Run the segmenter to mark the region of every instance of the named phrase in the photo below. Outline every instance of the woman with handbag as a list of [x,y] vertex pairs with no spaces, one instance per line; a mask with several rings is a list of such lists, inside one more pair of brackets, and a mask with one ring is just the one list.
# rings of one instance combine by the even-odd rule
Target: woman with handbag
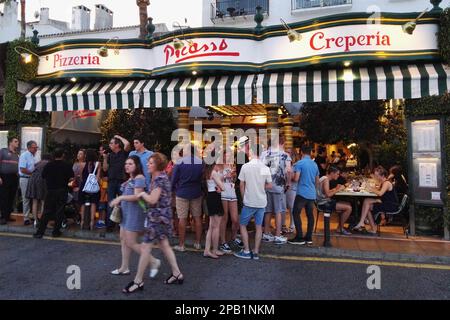
[[[171,184],[164,170],[167,165],[167,160],[166,156],[160,153],[155,153],[149,158],[148,167],[152,177],[152,181],[149,193],[143,192],[138,196],[151,206],[147,213],[145,227],[144,240],[140,247],[141,252],[138,269],[137,273],[133,281],[128,284],[123,290],[124,293],[131,293],[144,289],[144,284],[143,279],[145,271],[150,263],[156,259],[150,254],[155,244],[159,244],[159,248],[161,249],[170,265],[171,269],[171,275],[165,280],[165,284],[182,284],[185,279],[178,266],[174,252],[169,243],[169,238],[172,234],[172,228],[171,219],[172,215],[171,208]],[[150,276],[153,277],[157,274],[151,272]],[[159,268],[160,262],[157,259]]]
[[[111,274],[116,275],[126,275],[130,274],[129,266],[129,262],[132,251],[141,254],[141,248],[138,242],[138,237],[144,230],[145,212],[138,202],[140,199],[138,195],[144,191],[146,184],[141,163],[139,157],[135,156],[129,156],[125,163],[125,171],[129,178],[122,184],[121,189],[122,195],[111,201],[110,206],[114,207],[120,206],[121,210],[120,233],[122,260],[121,267],[112,271]],[[159,265],[159,260],[153,259],[153,265]],[[116,207],[113,211],[117,211]],[[111,215],[114,217],[115,213]]]
[[[80,210],[81,221],[80,225],[82,230],[84,228],[85,218],[85,210],[86,206],[90,207],[90,230],[94,229],[95,216],[100,196],[99,188],[95,187],[95,181],[88,181],[90,175],[94,175],[96,177],[97,187],[100,180],[100,164],[96,150],[92,149],[88,149],[86,152],[86,162],[81,175],[81,181],[80,190],[82,190],[80,196],[80,201],[81,205]],[[93,188],[90,188],[92,183]],[[88,187],[85,185],[88,184]]]

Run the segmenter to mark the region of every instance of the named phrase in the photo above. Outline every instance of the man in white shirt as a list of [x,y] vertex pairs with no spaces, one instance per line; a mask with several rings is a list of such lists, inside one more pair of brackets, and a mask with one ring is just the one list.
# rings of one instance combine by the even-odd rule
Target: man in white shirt
[[[262,161],[258,159],[257,153],[250,148],[250,162],[243,165],[238,178],[240,182],[240,190],[243,195],[243,206],[240,217],[240,232],[244,247],[241,251],[234,254],[238,258],[259,260],[259,249],[262,237],[262,225],[264,218],[264,214],[267,203],[266,189],[272,188],[272,182],[271,173],[269,169]],[[255,220],[256,231],[255,236],[255,247],[253,252],[250,252],[247,225],[253,216]]]
[[27,151],[20,155],[19,162],[19,171],[18,173],[20,178],[19,181],[22,197],[24,221],[24,225],[30,225],[31,223],[30,219],[32,218],[37,219],[37,217],[32,217],[31,215],[30,200],[25,196],[28,185],[29,180],[35,168],[35,156],[38,149],[37,143],[31,140],[27,142]]

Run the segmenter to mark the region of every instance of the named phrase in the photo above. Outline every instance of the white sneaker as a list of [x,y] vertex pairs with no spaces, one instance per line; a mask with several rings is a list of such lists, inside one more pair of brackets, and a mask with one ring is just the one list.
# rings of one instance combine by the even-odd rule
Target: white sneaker
[[275,236],[274,239],[274,244],[280,244],[278,245],[286,244],[287,242],[287,238],[286,238],[282,236]]
[[156,261],[154,265],[152,265],[150,270],[149,277],[151,278],[155,278],[159,271],[159,269],[161,265],[161,261],[159,259],[155,259]]
[[262,240],[262,241],[267,242],[273,242],[275,238],[272,234],[267,234],[263,233]]

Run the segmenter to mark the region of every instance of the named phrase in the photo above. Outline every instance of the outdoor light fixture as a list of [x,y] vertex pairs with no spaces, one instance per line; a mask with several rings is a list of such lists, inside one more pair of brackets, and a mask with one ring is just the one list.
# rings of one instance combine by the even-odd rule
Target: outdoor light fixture
[[280,20],[287,31],[287,35],[290,41],[290,42],[299,41],[303,38],[302,37],[301,34],[294,30],[289,27],[285,21],[281,18],[280,19]]
[[194,76],[198,74],[198,72],[194,70],[193,72],[192,70],[192,75],[194,75]]
[[344,65],[345,67],[349,67],[351,65],[351,61],[344,61]]
[[76,82],[77,80],[77,78],[73,77],[69,80],[72,82]]
[[[20,55],[24,63],[27,64],[31,63],[33,59],[33,55],[39,58],[39,56],[35,53],[28,49],[20,46],[16,46],[18,47],[14,47],[15,52]],[[26,52],[20,52],[18,49],[25,51]]]
[[182,41],[178,38],[174,38],[173,41],[173,45],[176,50],[179,50],[183,48],[184,46],[184,42]]
[[174,22],[172,25],[173,27],[178,28],[181,30],[182,36],[182,40],[176,37],[174,38],[173,43],[174,48],[178,50],[184,47],[185,44],[184,44],[183,40],[185,40],[189,46],[190,47],[191,47],[195,44],[194,43],[191,39],[185,39],[184,31],[182,26],[181,26],[179,22]]
[[97,51],[98,55],[102,57],[108,57],[109,53],[108,52],[109,43],[112,41],[115,41],[115,46],[113,46],[114,52],[115,55],[119,55],[118,42],[119,38],[117,37],[113,37],[106,42],[105,45],[101,46]]
[[418,20],[428,11],[428,8],[424,10],[415,20],[411,21],[408,22],[401,26],[404,33],[406,33],[410,35],[412,35],[417,25]]

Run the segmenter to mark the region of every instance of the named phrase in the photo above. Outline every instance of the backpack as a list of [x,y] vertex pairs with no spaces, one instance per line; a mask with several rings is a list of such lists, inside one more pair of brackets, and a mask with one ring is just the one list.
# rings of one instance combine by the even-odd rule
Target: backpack
[[93,172],[88,175],[85,185],[82,191],[83,192],[91,194],[94,194],[100,191],[100,187],[96,176],[96,172],[98,167],[98,162],[96,162],[95,167]]

